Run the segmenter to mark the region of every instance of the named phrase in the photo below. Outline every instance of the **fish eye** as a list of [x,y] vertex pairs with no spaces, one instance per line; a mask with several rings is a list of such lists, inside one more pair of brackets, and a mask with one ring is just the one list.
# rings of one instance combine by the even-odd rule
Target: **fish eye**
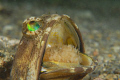
[[42,26],[37,23],[39,22],[33,21],[32,21],[28,23],[27,26],[28,30],[31,31],[35,31],[37,30]]

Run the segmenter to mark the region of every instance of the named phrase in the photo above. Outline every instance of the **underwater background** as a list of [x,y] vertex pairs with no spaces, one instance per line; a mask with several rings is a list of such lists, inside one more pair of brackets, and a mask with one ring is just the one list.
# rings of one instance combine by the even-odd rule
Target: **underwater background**
[[[7,64],[13,59],[12,56],[14,56],[17,48],[18,43],[22,36],[22,23],[25,19],[30,17],[33,16],[38,17],[44,14],[58,14],[62,15],[63,14],[69,15],[73,21],[77,24],[82,34],[83,39],[85,46],[86,54],[98,60],[98,66],[96,70],[87,76],[86,75],[85,80],[92,80],[96,78],[97,79],[98,78],[104,80],[120,80],[120,1],[118,0],[0,0],[0,80],[4,80],[9,79],[9,75],[10,69],[7,68],[12,64]],[[2,64],[7,63],[4,65]]]

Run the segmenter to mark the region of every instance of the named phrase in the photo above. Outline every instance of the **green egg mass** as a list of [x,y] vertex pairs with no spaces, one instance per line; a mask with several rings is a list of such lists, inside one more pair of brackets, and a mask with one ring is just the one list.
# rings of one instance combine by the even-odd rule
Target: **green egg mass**
[[27,27],[29,31],[35,31],[39,29],[40,27],[40,25],[36,22],[31,22],[27,24]]

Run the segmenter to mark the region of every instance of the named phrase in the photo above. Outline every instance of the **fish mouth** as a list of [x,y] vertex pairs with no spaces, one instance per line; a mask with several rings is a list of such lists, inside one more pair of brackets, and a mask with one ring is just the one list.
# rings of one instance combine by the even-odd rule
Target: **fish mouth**
[[[42,79],[46,80],[49,79],[55,79],[60,78],[60,80],[64,78],[62,77],[66,77],[66,78],[70,76],[77,75],[85,76],[85,75],[93,70],[90,66],[93,65],[94,61],[90,57],[83,53],[85,53],[83,42],[82,39],[81,34],[76,24],[68,17],[64,15],[58,18],[51,18],[50,16],[51,21],[48,19],[44,19],[46,20],[46,24],[45,24],[41,21],[38,20],[43,20],[41,19],[43,18],[34,20],[34,23],[31,19],[23,24],[23,32],[24,36],[34,40],[39,34],[41,37],[41,39],[39,37],[36,39],[39,39],[43,41],[40,42],[41,44],[42,50],[39,46],[35,48],[33,49],[35,49],[39,47],[41,51],[37,57],[40,56],[39,58],[38,66],[39,64],[41,65],[39,68],[37,73],[39,74],[40,71],[40,73],[39,78]],[[31,70],[33,66],[30,66]],[[30,63],[33,64],[34,64],[34,62]],[[51,22],[47,22],[47,20],[49,21]],[[38,43],[36,42],[32,41],[35,43]],[[32,71],[28,73],[30,73],[33,71],[29,70]],[[45,18],[47,18],[46,15]],[[56,20],[54,20],[54,19],[58,19]],[[42,40],[42,37],[44,39]],[[27,23],[28,25],[25,24]],[[27,30],[26,28],[27,25]],[[36,59],[37,60],[38,62],[38,59]],[[39,44],[39,40],[38,42]],[[37,50],[39,50],[38,48]],[[41,64],[42,62],[42,66]]]
[[58,71],[59,72],[62,68],[62,70],[65,69],[72,69],[76,67],[89,66],[93,63],[92,59],[86,55],[82,53],[81,53],[80,49],[82,48],[81,45],[82,44],[80,38],[80,37],[75,29],[72,24],[68,21],[62,20],[60,20],[55,23],[54,24],[49,35],[49,36],[47,40],[46,48],[44,54],[42,67],[41,72],[41,74],[54,72]]

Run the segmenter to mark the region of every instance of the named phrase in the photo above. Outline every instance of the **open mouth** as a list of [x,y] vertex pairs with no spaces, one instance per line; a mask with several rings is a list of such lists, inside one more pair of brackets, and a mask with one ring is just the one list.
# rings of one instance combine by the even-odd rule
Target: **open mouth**
[[[43,77],[47,79],[48,78],[54,79],[56,75],[56,77],[58,77],[68,75],[73,75],[73,73],[77,74],[76,73],[73,69],[78,68],[84,66],[90,66],[92,63],[93,62],[91,58],[84,54],[80,52],[81,45],[80,47],[81,43],[82,44],[78,35],[78,34],[71,23],[67,21],[63,20],[59,20],[61,21],[56,22],[53,26],[48,38],[46,46],[46,49],[44,54],[42,67],[41,72],[41,78],[43,78]],[[71,71],[72,70],[74,71]],[[65,74],[66,73],[68,74]]]

